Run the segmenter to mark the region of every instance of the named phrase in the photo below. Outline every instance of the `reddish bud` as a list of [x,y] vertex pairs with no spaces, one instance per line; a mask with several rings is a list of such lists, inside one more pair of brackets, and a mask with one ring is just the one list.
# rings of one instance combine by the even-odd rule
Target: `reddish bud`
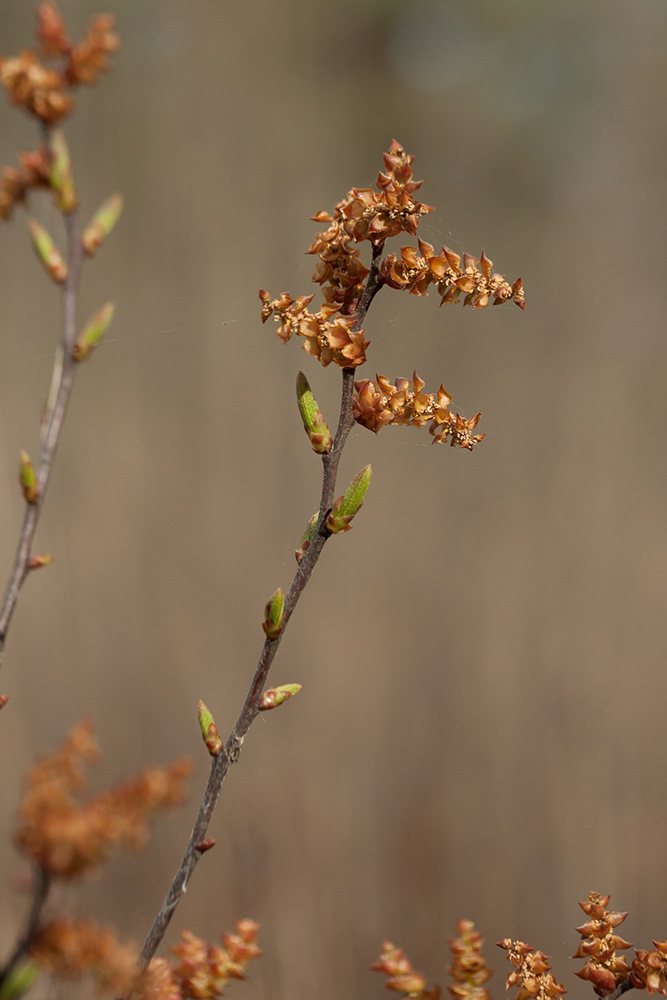
[[196,849],[202,854],[208,851],[214,847],[216,843],[216,840],[212,838],[200,841],[196,846]]

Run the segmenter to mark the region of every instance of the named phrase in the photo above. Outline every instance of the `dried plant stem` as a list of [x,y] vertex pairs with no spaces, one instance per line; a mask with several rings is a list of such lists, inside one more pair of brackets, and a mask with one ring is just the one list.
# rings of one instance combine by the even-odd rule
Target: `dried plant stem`
[[4,968],[0,969],[0,993],[4,984],[21,961],[28,953],[34,937],[40,923],[41,914],[49,892],[51,881],[49,874],[41,868],[36,868],[32,902],[24,933],[22,934]]
[[[213,759],[208,781],[195,823],[180,865],[160,910],[156,917],[145,941],[139,959],[139,967],[145,969],[161,942],[175,910],[186,891],[188,883],[205,848],[206,833],[224,781],[231,766],[238,760],[245,737],[259,710],[259,704],[271,665],[277,652],[288,622],[311,575],[329,535],[325,525],[326,517],[334,502],[338,468],[343,448],[354,421],[352,408],[355,368],[343,369],[340,414],[336,433],[330,453],[323,455],[323,478],[317,531],[304,557],[299,565],[285,600],[282,632],[277,639],[266,639],[241,712],[221,753]],[[368,309],[375,295],[380,289],[379,267],[382,250],[381,246],[374,246],[371,267],[359,305],[353,330],[361,329]]]
[[636,988],[633,984],[630,977],[629,977],[619,985],[607,998],[607,1000],[619,1000],[622,995],[632,989]]
[[68,273],[62,288],[62,306],[61,341],[54,366],[49,400],[42,427],[42,437],[39,464],[36,472],[38,492],[37,503],[27,503],[13,567],[9,579],[0,613],[0,668],[3,659],[8,629],[17,603],[20,590],[30,570],[29,566],[33,543],[53,465],[67,407],[71,393],[76,363],[73,359],[72,351],[76,337],[76,293],[83,260],[83,255],[77,213],[73,212],[64,214],[67,242]]

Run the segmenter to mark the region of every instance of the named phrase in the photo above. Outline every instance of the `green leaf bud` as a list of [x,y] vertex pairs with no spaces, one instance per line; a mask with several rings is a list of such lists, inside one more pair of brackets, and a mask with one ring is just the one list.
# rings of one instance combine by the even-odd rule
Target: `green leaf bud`
[[312,541],[315,537],[319,513],[320,512],[316,512],[311,516],[306,529],[301,539],[300,546],[295,551],[295,556],[298,564],[301,562],[309,548]]
[[26,451],[20,450],[20,457],[19,480],[26,503],[33,504],[37,503],[39,496],[39,491],[35,471],[31,460]]
[[307,379],[303,372],[299,371],[296,379],[297,400],[304,427],[309,438],[314,451],[319,454],[326,454],[330,451],[332,444],[331,434],[325,419],[318,407],[311,390]]
[[91,317],[78,338],[73,350],[73,359],[80,362],[86,360],[94,348],[100,341],[110,325],[113,318],[115,307],[114,303],[106,303]]
[[123,197],[119,194],[114,194],[104,201],[93,216],[90,222],[82,234],[82,244],[86,253],[91,256],[96,252],[113,229],[121,213],[123,206]]
[[278,706],[290,698],[296,695],[301,689],[302,685],[295,683],[291,683],[268,689],[264,693],[261,698],[259,706],[259,711],[264,711],[272,709]]
[[64,134],[61,130],[56,130],[52,133],[50,142],[51,156],[51,164],[49,180],[52,187],[56,192],[58,207],[65,213],[72,213],[77,206],[78,201],[75,188],[71,159]]
[[40,969],[36,962],[30,959],[16,966],[11,970],[0,988],[0,1000],[16,1000],[28,991],[39,974]]
[[268,639],[273,640],[278,638],[283,630],[284,614],[284,595],[282,589],[278,588],[267,603],[265,610],[263,626],[264,631]]
[[211,756],[218,757],[223,748],[223,743],[211,713],[208,709],[204,702],[200,700],[198,704],[198,719],[204,741],[207,748]]
[[365,495],[371,478],[371,466],[367,465],[354,478],[343,496],[336,501],[326,520],[326,528],[333,534],[350,530],[352,520],[363,504]]
[[33,246],[40,260],[53,280],[59,283],[65,282],[68,271],[67,265],[62,255],[47,230],[34,219],[29,219],[28,224]]

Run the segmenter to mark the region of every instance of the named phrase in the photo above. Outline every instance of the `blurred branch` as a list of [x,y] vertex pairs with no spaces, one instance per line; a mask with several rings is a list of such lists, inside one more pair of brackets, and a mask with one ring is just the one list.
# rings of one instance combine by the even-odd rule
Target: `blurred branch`
[[20,962],[28,953],[40,923],[41,914],[51,886],[51,879],[48,873],[38,865],[35,870],[35,877],[32,902],[25,930],[19,939],[13,952],[4,967],[0,971],[0,995],[3,987]]
[[[67,273],[62,288],[61,308],[62,312],[60,345],[54,365],[49,400],[43,422],[40,458],[36,475],[37,497],[35,502],[27,502],[14,562],[0,612],[0,668],[3,659],[8,629],[17,603],[20,590],[31,569],[30,564],[33,543],[53,465],[72,388],[76,363],[73,352],[76,336],[76,294],[84,256],[77,211],[63,212],[67,241]],[[45,128],[46,142],[53,157],[50,129]]]
[[[342,386],[340,412],[336,434],[330,453],[322,455],[323,469],[321,497],[316,533],[296,572],[285,600],[282,632],[276,639],[266,639],[241,712],[221,752],[213,759],[208,781],[195,823],[181,862],[165,899],[146,938],[139,959],[139,967],[145,969],[161,942],[177,906],[186,892],[189,881],[202,854],[213,845],[205,837],[225,778],[231,766],[238,760],[245,737],[259,710],[260,701],[270,668],[276,655],[287,624],[308,582],[330,533],[326,526],[326,519],[334,501],[339,461],[350,430],[354,423],[352,406],[355,368],[344,368],[342,372]],[[373,245],[372,263],[356,315],[353,331],[361,329],[370,304],[382,285],[379,270],[382,247]]]
[[630,977],[624,981],[608,996],[607,1000],[619,1000],[622,995],[632,989],[636,988]]

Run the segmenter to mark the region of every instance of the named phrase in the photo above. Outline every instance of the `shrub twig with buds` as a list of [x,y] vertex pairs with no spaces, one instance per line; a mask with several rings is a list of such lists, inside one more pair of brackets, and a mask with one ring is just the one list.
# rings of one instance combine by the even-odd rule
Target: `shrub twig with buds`
[[33,247],[47,274],[60,286],[62,323],[47,405],[42,422],[40,455],[35,468],[24,450],[20,456],[20,479],[26,506],[13,567],[0,611],[0,667],[8,630],[22,586],[31,569],[48,564],[48,557],[33,558],[32,548],[72,388],[78,360],[83,361],[100,340],[113,315],[112,303],[100,308],[77,336],[76,318],[77,291],[84,258],[99,248],[116,223],[123,203],[119,195],[112,195],[93,216],[91,223],[82,231],[73,167],[63,132],[55,128],[74,108],[73,92],[79,85],[96,83],[100,73],[110,69],[110,57],[119,46],[112,15],[93,16],[84,40],[73,44],[55,3],[45,1],[37,10],[37,50],[26,50],[14,57],[0,59],[0,80],[13,104],[21,107],[39,123],[42,141],[35,151],[20,154],[20,168],[4,167],[0,181],[0,221],[8,219],[17,205],[24,205],[35,189],[49,190],[63,219],[68,247],[63,254],[45,228],[32,218],[28,222]]
[[[355,382],[355,372],[365,361],[369,343],[364,328],[367,313],[376,295],[384,287],[425,295],[429,285],[434,283],[444,302],[454,302],[465,292],[464,303],[483,309],[492,300],[498,304],[512,299],[523,309],[524,297],[520,278],[511,286],[491,269],[492,263],[483,253],[479,261],[466,254],[462,262],[446,247],[437,255],[429,244],[419,241],[419,251],[401,248],[401,263],[393,255],[383,256],[387,239],[405,233],[415,237],[421,217],[432,209],[412,197],[422,183],[413,179],[413,158],[394,140],[383,160],[386,173],[378,174],[377,190],[353,188],[332,213],[318,212],[312,219],[330,224],[307,250],[320,258],[313,281],[322,287],[324,302],[318,312],[308,311],[314,295],[292,298],[287,292],[274,299],[266,290],[260,290],[262,320],[275,319],[278,337],[286,344],[294,335],[302,338],[303,349],[326,367],[333,365],[343,370],[338,424],[333,437],[303,372],[297,375],[297,405],[311,446],[322,462],[322,481],[319,508],[310,520],[296,554],[298,567],[286,596],[279,587],[265,606],[263,626],[266,639],[242,710],[223,748],[212,760],[208,784],[184,856],[162,906],[145,941],[140,960],[146,965],[156,950],[201,856],[196,846],[203,841],[226,774],[239,757],[245,737],[258,711],[274,706],[262,698],[268,674],[292,614],[329,538],[349,531],[363,503],[371,476],[370,464],[358,472],[343,495],[335,500],[339,464],[346,441],[355,421],[377,432],[386,423],[404,423],[419,427],[429,423],[433,439],[471,449],[484,435],[473,435],[480,414],[468,420],[447,410],[451,399],[442,385],[436,397],[421,393],[424,385],[415,373],[411,385],[404,379]],[[363,264],[357,244],[371,243],[371,262]]]

